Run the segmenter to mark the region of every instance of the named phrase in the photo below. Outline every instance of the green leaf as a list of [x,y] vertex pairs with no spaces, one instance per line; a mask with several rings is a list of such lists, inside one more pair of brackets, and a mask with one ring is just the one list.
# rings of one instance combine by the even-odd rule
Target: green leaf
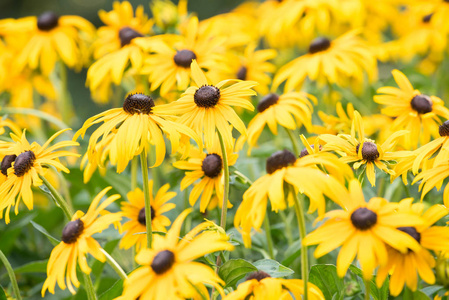
[[99,296],[99,300],[106,300],[113,299],[121,295],[123,290],[123,279],[120,279],[113,284],[112,287]]
[[226,282],[226,286],[224,287],[235,286],[237,282],[241,279],[247,274],[251,272],[257,271],[257,269],[254,265],[247,261],[242,259],[230,259],[220,267],[218,273],[221,278]]
[[7,300],[7,297],[5,292],[2,286],[0,284],[0,300]]
[[444,289],[444,287],[440,285],[432,285],[434,286],[429,286],[422,289],[421,291],[428,296],[432,298],[437,292],[443,289]]
[[294,273],[294,271],[289,268],[288,268],[276,261],[271,259],[263,259],[257,261],[253,263],[255,267],[257,267],[258,270],[263,271],[267,273],[272,277],[276,278],[288,276]]
[[33,221],[30,221],[30,222],[34,228],[46,236],[54,246],[55,246],[60,243],[60,241],[49,234],[46,229],[42,227],[42,226],[38,224]]
[[420,290],[416,290],[418,291],[413,292],[413,299],[410,300],[431,300],[431,298],[427,295],[421,291]]
[[324,295],[326,300],[331,300],[335,294],[342,295],[344,288],[344,282],[343,278],[338,278],[336,266],[332,265],[322,264],[312,266],[309,276],[309,281],[317,286],[322,291]]
[[16,274],[23,273],[45,273],[46,271],[48,260],[49,259],[46,260],[36,261],[28,263],[14,269],[14,271]]
[[[371,281],[370,279],[370,292],[372,297],[376,300],[388,300],[389,290],[389,279],[387,278],[380,289],[378,288],[376,283],[375,280],[375,275]],[[361,285],[363,285],[363,289],[365,288],[363,282],[364,282],[362,270],[353,265],[350,265],[349,269],[362,280]]]
[[301,240],[297,240],[290,246],[288,248],[285,253],[286,257],[287,256],[281,263],[284,265],[288,266],[292,264],[294,260],[300,256],[301,254]]

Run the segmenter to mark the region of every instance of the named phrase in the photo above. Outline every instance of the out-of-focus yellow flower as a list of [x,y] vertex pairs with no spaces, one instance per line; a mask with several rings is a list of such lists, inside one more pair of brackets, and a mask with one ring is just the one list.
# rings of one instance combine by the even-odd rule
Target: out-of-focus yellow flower
[[156,0],[151,2],[150,1],[150,6],[155,24],[164,32],[177,28],[179,23],[182,23],[187,17],[188,12],[187,9],[187,0],[180,0],[176,6],[172,1],[168,0]]

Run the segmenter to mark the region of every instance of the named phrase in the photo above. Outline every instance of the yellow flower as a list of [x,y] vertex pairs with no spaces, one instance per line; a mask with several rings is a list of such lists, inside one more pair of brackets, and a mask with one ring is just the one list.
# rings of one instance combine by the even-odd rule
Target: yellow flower
[[[207,149],[208,154],[193,148],[190,150],[189,159],[186,161],[178,161],[173,163],[173,166],[179,169],[186,170],[185,176],[181,182],[181,191],[193,184],[194,186],[189,196],[189,201],[190,205],[194,206],[201,194],[200,207],[200,212],[205,212],[206,210],[215,208],[217,204],[221,207],[222,205],[224,181],[223,168],[223,156],[217,135],[216,134],[212,147]],[[227,148],[227,156],[228,166],[234,165],[238,157],[238,154],[233,153],[233,148]],[[232,206],[228,200],[228,208]],[[199,179],[200,183],[194,184]]]
[[418,275],[427,283],[431,285],[435,283],[435,276],[432,269],[435,267],[435,260],[432,254],[427,250],[442,251],[449,251],[449,227],[435,226],[431,226],[437,221],[448,214],[447,208],[441,205],[435,205],[431,207],[424,212],[424,204],[420,203],[412,204],[413,199],[409,198],[401,201],[398,208],[398,213],[409,213],[420,217],[424,220],[424,224],[414,227],[399,227],[398,230],[406,233],[416,240],[422,247],[416,251],[409,249],[406,253],[402,253],[388,246],[388,261],[386,265],[379,268],[377,274],[376,281],[378,286],[381,286],[388,275],[390,275],[390,282],[389,286],[391,295],[396,296],[400,294],[405,284],[413,291],[417,290],[418,280]]
[[201,146],[201,142],[195,133],[189,128],[180,124],[164,118],[156,111],[154,102],[151,97],[140,94],[131,94],[126,97],[122,108],[111,109],[90,118],[84,123],[82,128],[74,135],[74,141],[81,135],[83,138],[87,129],[92,125],[104,122],[101,126],[94,131],[89,139],[88,156],[94,159],[95,155],[99,155],[97,151],[102,150],[97,148],[99,138],[106,139],[112,134],[115,136],[109,141],[110,145],[107,149],[111,163],[117,166],[117,172],[120,173],[125,169],[129,161],[135,156],[140,154],[144,149],[148,149],[151,145],[155,145],[156,151],[156,160],[153,167],[160,165],[165,157],[166,149],[164,138],[162,133],[166,133],[170,140],[172,147],[172,153],[176,152],[182,137],[182,143],[188,143],[185,137],[193,138]]
[[90,274],[91,270],[87,263],[86,255],[89,253],[101,262],[105,262],[106,258],[100,245],[91,235],[101,232],[109,227],[112,223],[120,221],[121,217],[121,213],[110,213],[104,210],[109,205],[116,200],[120,198],[118,194],[110,196],[101,203],[99,202],[112,187],[109,187],[102,190],[93,200],[86,214],[81,211],[77,211],[73,216],[70,222],[66,224],[62,232],[62,241],[52,250],[47,266],[47,277],[42,288],[42,298],[47,290],[54,295],[56,283],[63,290],[67,287],[72,294],[76,293],[74,286],[78,288],[80,284],[76,274],[77,261],[82,272],[86,274]]
[[331,171],[336,171],[344,177],[352,177],[352,172],[348,166],[340,162],[337,157],[329,153],[322,153],[314,154],[311,148],[309,156],[305,152],[302,157],[297,159],[294,154],[287,150],[279,151],[273,154],[267,159],[266,166],[267,174],[256,180],[244,194],[242,202],[237,211],[234,220],[234,225],[242,235],[246,247],[251,246],[251,229],[254,228],[257,232],[261,227],[266,214],[267,206],[269,198],[271,205],[271,209],[276,212],[280,210],[284,210],[293,204],[290,191],[285,196],[284,191],[284,184],[287,183],[292,185],[310,198],[309,214],[318,209],[319,215],[324,214],[325,206],[324,194],[331,198],[335,198],[334,194],[344,190],[344,186],[338,180],[331,176],[325,174],[317,168],[317,165],[328,167]]
[[165,96],[170,92],[174,90],[183,91],[190,85],[191,67],[192,60],[196,60],[200,68],[214,69],[215,65],[220,54],[224,41],[221,37],[212,37],[199,32],[197,17],[191,17],[186,27],[183,31],[181,35],[169,35],[146,40],[141,40],[136,42],[143,48],[151,52],[145,60],[141,72],[143,74],[148,74],[148,79],[151,84],[150,90],[153,91],[160,87],[160,92],[161,96]]
[[81,170],[83,170],[83,182],[85,183],[89,182],[93,174],[98,167],[101,175],[104,176],[106,172],[106,160],[110,152],[112,142],[116,135],[113,130],[110,134],[103,138],[94,146],[92,151],[87,151],[83,156],[80,165]]
[[150,3],[150,6],[155,23],[159,28],[165,32],[170,29],[177,28],[178,24],[182,22],[186,18],[188,13],[187,8],[187,0],[180,0],[177,6],[169,0],[155,0]]
[[[257,140],[267,124],[271,132],[275,135],[277,135],[277,126],[278,124],[287,129],[293,130],[302,125],[310,132],[312,129],[312,118],[313,106],[312,102],[316,104],[317,100],[314,96],[303,92],[290,92],[281,95],[273,94],[275,93],[269,94],[260,100],[257,106],[258,113],[251,121],[248,126],[248,138],[247,138],[249,146],[248,152],[250,152],[253,147],[257,145]],[[245,139],[243,135],[238,142],[239,145],[243,143]]]
[[204,284],[211,285],[223,295],[223,288],[219,285],[224,283],[212,269],[201,263],[192,261],[214,251],[233,250],[233,246],[228,241],[228,236],[212,231],[202,231],[211,225],[207,222],[199,224],[181,239],[179,235],[182,223],[191,210],[185,210],[174,222],[171,228],[165,236],[155,235],[152,249],[145,248],[138,253],[135,260],[142,266],[132,272],[124,283],[124,288],[122,296],[116,299],[134,299],[138,298],[142,300],[159,299],[178,299],[193,298],[197,299],[203,297],[209,300],[209,292]]
[[[120,248],[128,249],[135,245],[137,252],[146,247],[147,242],[146,235],[145,201],[143,192],[138,187],[133,191],[131,191],[127,194],[128,202],[122,202],[121,209],[123,216],[130,220],[124,223],[122,228],[126,233],[122,238],[120,242]],[[152,229],[153,231],[166,232],[166,227],[170,225],[170,220],[162,214],[171,210],[177,206],[173,203],[165,203],[177,195],[175,192],[167,192],[170,188],[169,184],[166,184],[160,188],[155,196],[153,196],[153,182],[151,179],[149,183]]]
[[11,136],[14,142],[10,147],[0,150],[2,154],[6,155],[2,162],[2,174],[6,169],[7,175],[7,179],[0,186],[0,218],[3,217],[3,210],[6,209],[5,216],[5,222],[8,224],[10,220],[9,214],[12,206],[15,206],[15,213],[17,216],[21,199],[29,210],[33,210],[33,194],[31,189],[32,185],[39,186],[43,184],[39,176],[44,176],[46,172],[45,168],[51,166],[55,168],[59,171],[63,171],[69,174],[69,170],[59,161],[59,157],[71,156],[78,157],[78,154],[67,151],[57,150],[63,147],[68,147],[77,146],[78,143],[70,141],[59,142],[50,147],[50,143],[61,134],[70,129],[58,131],[41,146],[35,142],[31,144],[27,141],[24,130],[21,137],[11,133]]
[[86,63],[89,56],[89,46],[94,37],[95,29],[93,25],[82,17],[76,16],[59,16],[53,12],[48,11],[43,13],[38,17],[27,17],[16,20],[12,19],[2,23],[0,30],[7,36],[11,37],[16,36],[25,41],[16,59],[15,69],[22,70],[27,67],[33,70],[38,69],[47,76],[52,72],[57,61],[61,61],[70,68],[80,69]]
[[[291,279],[273,278],[268,274],[262,271],[256,271],[248,276],[245,282],[239,284],[236,290],[233,291],[224,297],[224,300],[243,300],[247,299],[256,300],[263,300],[267,299],[271,300],[284,299],[301,299],[304,294],[304,285],[302,280],[298,279]],[[325,300],[324,296],[318,287],[311,283],[308,283],[308,299],[315,300]]]
[[350,129],[353,122],[354,110],[352,103],[347,103],[346,112],[341,103],[342,102],[337,102],[336,106],[336,110],[337,116],[330,115],[322,111],[318,111],[318,115],[321,120],[323,124],[322,126],[314,125],[314,133],[319,134],[333,134],[346,133],[350,132]]
[[[425,196],[431,189],[435,187],[440,190],[443,184],[444,179],[449,176],[449,161],[446,160],[437,164],[433,163],[432,165],[424,169],[418,174],[417,174],[412,183],[413,184],[421,180],[423,181],[420,184],[419,189],[421,192],[421,201]],[[443,199],[445,207],[449,207],[449,185],[446,185],[443,195]]]
[[366,204],[361,187],[358,181],[354,179],[349,183],[349,193],[339,193],[342,210],[329,211],[325,216],[326,220],[321,226],[306,236],[303,242],[307,246],[319,244],[315,251],[315,257],[320,257],[341,246],[337,259],[337,270],[338,276],[343,277],[352,262],[357,255],[365,279],[371,279],[373,272],[377,266],[386,266],[388,259],[386,244],[405,254],[410,249],[418,252],[421,246],[409,235],[397,229],[397,227],[414,226],[422,225],[423,221],[417,216],[410,213],[401,213],[396,211],[398,203],[388,203],[386,199],[377,197],[372,198]]
[[389,168],[389,162],[401,157],[409,156],[409,152],[401,151],[392,152],[398,137],[407,133],[406,131],[398,131],[393,134],[381,145],[376,144],[374,140],[367,139],[364,135],[364,129],[361,116],[357,111],[354,111],[353,123],[351,129],[351,135],[344,134],[340,134],[336,136],[328,134],[320,135],[319,139],[325,143],[323,150],[328,151],[334,151],[340,155],[343,162],[348,163],[354,163],[352,168],[358,169],[365,164],[365,169],[367,177],[372,186],[375,186],[375,170],[374,165],[386,173],[394,175],[394,171]]
[[[204,134],[204,140],[207,148],[211,148],[215,137],[216,129],[222,135],[225,144],[227,148],[233,148],[232,130],[229,123],[239,131],[242,135],[246,135],[246,128],[244,123],[230,106],[236,106],[245,108],[252,111],[254,108],[250,101],[245,98],[256,94],[251,88],[258,84],[252,81],[228,80],[222,81],[214,85],[209,84],[203,72],[200,68],[195,59],[191,64],[192,78],[197,85],[189,87],[179,100],[169,104],[159,106],[154,108],[155,113],[172,115],[175,114],[181,115],[177,122],[186,125],[194,130],[198,135]],[[233,81],[237,82],[227,87],[223,87]]]
[[439,98],[435,96],[430,96],[422,94],[419,90],[415,90],[405,75],[398,70],[393,70],[392,74],[399,88],[391,87],[383,87],[378,89],[376,93],[383,94],[374,96],[374,102],[387,106],[382,109],[382,113],[388,116],[396,118],[393,122],[393,130],[407,129],[409,132],[405,137],[405,148],[416,148],[419,142],[423,145],[429,142],[431,136],[438,137],[438,123],[440,123],[439,116],[449,120],[449,110],[444,106],[444,102]]
[[363,85],[365,71],[371,81],[377,78],[377,64],[376,59],[369,49],[367,44],[359,36],[359,32],[355,31],[351,31],[333,40],[323,37],[319,37],[313,40],[309,47],[308,53],[295,59],[282,67],[276,75],[273,81],[273,87],[277,88],[282,82],[286,81],[285,87],[285,91],[291,91],[301,86],[307,77],[311,80],[316,81],[321,85],[328,84],[336,84],[340,86],[346,86],[350,83]]

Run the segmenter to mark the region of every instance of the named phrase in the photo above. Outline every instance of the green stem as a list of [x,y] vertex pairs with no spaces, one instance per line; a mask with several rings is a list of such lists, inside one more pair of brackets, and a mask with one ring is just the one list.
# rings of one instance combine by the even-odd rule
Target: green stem
[[370,282],[369,280],[365,280],[365,300],[370,300],[370,291],[371,285],[370,287]]
[[229,195],[229,169],[226,150],[223,138],[219,130],[218,132],[217,130],[220,143],[222,154],[223,165],[224,173],[224,181],[225,179],[224,188],[224,193],[222,205],[222,210],[221,215],[220,226],[226,231],[227,206],[227,203]]
[[0,249],[0,259],[4,265],[7,271],[9,278],[10,278],[16,299],[20,300],[22,299],[21,297],[19,288],[17,282],[13,269],[3,252]]
[[146,224],[147,238],[147,245],[150,250],[152,246],[152,223],[151,212],[150,193],[149,188],[148,165],[148,161],[146,149],[144,149],[140,155],[142,172],[143,184],[144,191],[145,207]]
[[27,108],[18,108],[6,107],[2,107],[0,111],[0,115],[11,114],[31,115],[47,121],[55,125],[59,128],[62,129],[66,129],[70,127],[57,118],[49,114],[35,109]]
[[70,124],[70,121],[73,114],[73,107],[70,95],[68,90],[67,79],[67,70],[66,66],[62,63],[60,65],[60,69],[61,91],[61,99],[60,99],[62,118],[65,123]]
[[284,127],[291,141],[292,145],[293,151],[296,157],[299,157],[300,153],[300,152],[297,145],[296,141],[293,134],[292,130],[289,129]]
[[73,212],[66,202],[60,194],[48,181],[45,177],[39,174],[39,178],[43,181],[44,185],[50,190],[52,197],[54,200],[56,205],[61,208],[69,221],[71,220],[73,213]]
[[84,288],[85,288],[87,294],[88,300],[95,300],[97,299],[94,287],[90,275],[88,274],[83,273],[85,284]]
[[294,187],[291,185],[289,185],[290,191],[293,195],[294,201],[294,205],[298,223],[299,232],[301,240],[301,267],[302,279],[304,283],[304,300],[308,300],[308,257],[307,246],[304,245],[303,241],[306,235],[306,228],[303,207],[302,202],[295,191]]
[[131,164],[131,190],[133,190],[134,191],[137,187],[137,182],[138,164],[138,157],[136,156],[132,159]]
[[114,270],[119,276],[120,278],[124,280],[128,278],[126,274],[119,264],[113,259],[111,255],[102,248],[101,247],[101,251],[105,256],[108,263]]
[[264,227],[266,235],[268,250],[269,255],[271,259],[274,259],[273,242],[271,234],[271,230],[270,226],[269,217],[267,214],[264,219]]

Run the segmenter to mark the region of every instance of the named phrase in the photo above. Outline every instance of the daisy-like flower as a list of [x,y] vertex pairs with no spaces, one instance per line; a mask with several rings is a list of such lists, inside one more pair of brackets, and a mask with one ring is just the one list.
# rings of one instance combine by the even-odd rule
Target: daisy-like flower
[[89,275],[92,269],[88,266],[86,256],[88,253],[101,262],[105,262],[106,258],[100,245],[92,236],[108,228],[112,223],[120,221],[122,217],[120,213],[110,213],[105,210],[106,207],[121,197],[116,194],[109,197],[100,203],[101,200],[112,187],[109,187],[102,190],[93,200],[86,214],[81,211],[77,211],[73,216],[70,222],[66,224],[62,232],[62,241],[52,250],[47,266],[47,277],[42,288],[42,298],[47,290],[54,295],[56,283],[63,290],[67,287],[72,294],[76,293],[74,286],[78,288],[80,284],[76,274],[77,261],[82,272]]
[[356,82],[361,85],[363,84],[365,71],[371,81],[377,78],[377,63],[376,59],[369,49],[367,44],[358,36],[359,32],[355,31],[351,31],[333,40],[323,37],[319,37],[313,40],[309,47],[308,53],[295,59],[282,67],[276,75],[273,81],[274,88],[277,88],[282,82],[286,81],[285,90],[290,91],[301,86],[307,77],[311,80],[314,80],[321,84],[334,83],[340,86],[346,86],[352,82]]
[[148,74],[148,79],[151,85],[149,90],[153,91],[160,87],[161,96],[165,96],[170,92],[174,90],[183,91],[190,85],[191,72],[191,66],[192,60],[196,60],[200,68],[213,69],[222,51],[224,40],[220,37],[212,37],[204,33],[200,34],[198,26],[198,17],[191,17],[186,27],[180,36],[173,35],[164,36],[156,41],[152,39],[136,41],[142,48],[151,52],[145,60],[141,72],[143,74]]
[[322,126],[318,125],[313,125],[314,133],[319,134],[332,134],[347,133],[349,132],[353,122],[354,110],[352,103],[347,104],[346,111],[342,106],[341,102],[337,102],[336,107],[336,116],[330,115],[322,111],[318,111],[318,115],[321,120],[323,124]]
[[[449,162],[447,159],[437,164],[433,163],[425,168],[418,174],[417,174],[412,183],[413,184],[419,181],[421,181],[419,188],[421,192],[421,201],[427,193],[435,187],[440,190],[443,184],[443,182],[449,175]],[[444,189],[443,197],[444,205],[449,208],[449,184]]]
[[36,142],[30,143],[27,141],[24,130],[21,137],[11,133],[11,136],[14,142],[9,148],[0,149],[0,153],[4,155],[1,165],[2,174],[6,174],[7,178],[0,186],[0,216],[4,215],[2,210],[6,209],[5,216],[5,222],[8,224],[10,220],[9,214],[12,206],[15,206],[15,214],[18,214],[21,199],[29,210],[33,210],[33,199],[32,186],[41,186],[43,183],[39,176],[45,176],[46,168],[50,166],[55,168],[59,171],[69,173],[69,170],[59,161],[59,157],[65,157],[69,156],[76,157],[80,155],[69,151],[59,150],[60,148],[77,146],[78,142],[67,141],[59,142],[51,146],[50,143],[61,134],[70,129],[66,129],[58,132],[48,139],[42,147]]
[[114,136],[110,141],[110,147],[108,147],[110,161],[113,165],[117,165],[117,172],[121,173],[126,167],[129,161],[135,156],[140,154],[144,149],[148,149],[151,145],[155,145],[156,151],[156,160],[153,167],[160,165],[165,157],[166,149],[163,133],[167,134],[170,140],[172,147],[172,153],[176,152],[182,137],[185,143],[190,142],[183,137],[188,137],[192,138],[201,146],[202,144],[197,135],[189,128],[183,125],[160,116],[155,110],[155,104],[151,97],[141,94],[131,94],[126,97],[122,108],[111,109],[90,118],[85,122],[80,130],[74,135],[74,141],[81,135],[83,138],[87,129],[92,125],[102,123],[92,134],[89,140],[88,152],[89,157],[96,155],[95,151],[102,150],[96,148],[100,138],[107,139],[109,135],[113,134]]
[[3,22],[0,29],[4,35],[12,37],[19,36],[24,43],[21,48],[15,64],[16,69],[22,70],[26,67],[34,70],[39,69],[43,74],[47,76],[52,72],[57,61],[61,61],[70,68],[80,69],[87,61],[89,52],[88,49],[93,39],[95,33],[95,29],[93,25],[82,17],[76,16],[59,16],[53,12],[48,11],[43,13],[38,17],[33,16],[23,18],[16,20],[11,19],[7,22]]
[[354,163],[352,168],[357,169],[366,164],[365,169],[367,177],[372,186],[375,186],[375,170],[374,166],[376,166],[387,174],[394,174],[393,170],[389,168],[389,162],[401,157],[409,155],[409,152],[403,151],[392,152],[397,138],[407,133],[406,131],[398,131],[393,134],[381,145],[376,144],[375,141],[365,138],[364,128],[360,114],[354,110],[354,117],[350,135],[345,134],[333,135],[328,134],[320,135],[319,139],[325,143],[323,150],[328,151],[334,151],[340,155],[343,162],[348,163]]
[[[189,87],[179,100],[169,104],[159,106],[154,108],[155,113],[171,115],[175,114],[181,115],[177,122],[186,125],[194,130],[198,135],[204,134],[204,140],[207,148],[211,148],[215,137],[216,129],[222,135],[225,144],[227,148],[233,148],[232,130],[229,123],[239,131],[242,135],[246,135],[246,128],[243,122],[232,108],[231,106],[242,107],[252,111],[254,108],[250,101],[246,98],[256,94],[251,88],[258,84],[252,81],[228,80],[222,81],[214,85],[209,84],[203,72],[196,61],[194,59],[191,65],[192,78],[197,85]],[[224,87],[232,81],[238,81],[228,87]]]
[[422,247],[417,251],[409,249],[406,253],[402,253],[388,246],[388,263],[378,269],[376,280],[378,286],[381,286],[388,275],[390,275],[390,282],[389,286],[391,295],[396,296],[400,294],[405,284],[413,291],[417,290],[418,280],[418,275],[427,283],[431,285],[435,283],[435,276],[432,269],[436,266],[434,257],[428,250],[438,251],[449,251],[449,227],[437,226],[431,226],[436,222],[448,214],[447,208],[441,205],[436,205],[432,206],[424,212],[424,204],[420,203],[412,204],[413,199],[404,199],[399,204],[398,213],[410,213],[414,215],[419,216],[424,220],[423,224],[418,226],[400,227],[397,229],[406,233],[415,239]]
[[210,222],[203,222],[193,229],[185,236],[180,239],[180,231],[183,221],[191,210],[184,210],[177,218],[165,236],[156,235],[152,249],[145,248],[138,253],[135,260],[142,266],[132,272],[124,283],[124,288],[122,296],[116,299],[134,299],[138,298],[142,300],[159,299],[180,299],[193,298],[198,299],[202,297],[209,299],[209,293],[205,284],[211,285],[223,295],[223,290],[221,286],[224,282],[219,278],[211,268],[194,260],[207,254],[224,250],[233,250],[233,246],[229,243],[226,235],[215,231],[205,230],[210,226]]
[[[249,145],[248,151],[250,152],[252,148],[257,145],[257,141],[266,124],[274,135],[277,135],[277,130],[278,124],[287,129],[293,130],[302,125],[310,132],[312,129],[312,121],[313,103],[317,104],[317,99],[312,95],[302,92],[290,92],[280,95],[280,96],[274,93],[269,94],[260,100],[257,106],[258,113],[251,121],[248,126],[247,132],[248,134],[247,140]],[[238,143],[241,143],[246,139],[242,136]]]
[[[181,182],[181,190],[186,189],[189,185],[195,184],[189,196],[189,202],[193,207],[201,195],[200,204],[200,212],[204,212],[208,209],[214,209],[217,205],[222,206],[223,192],[224,194],[223,156],[217,134],[211,148],[207,149],[208,154],[191,147],[188,161],[178,161],[173,163],[174,167],[187,171]],[[232,148],[228,148],[226,152],[228,164],[230,166],[234,165],[239,155],[234,153]],[[228,201],[228,208],[233,206]],[[201,180],[198,183],[194,184],[197,180]]]
[[388,203],[386,199],[378,197],[371,198],[368,203],[365,202],[363,193],[359,182],[354,179],[349,183],[349,193],[339,193],[342,210],[334,210],[325,214],[326,221],[318,228],[306,236],[303,242],[306,245],[319,245],[316,249],[314,255],[318,258],[341,246],[337,259],[337,275],[343,277],[356,255],[360,265],[365,279],[371,279],[375,268],[387,265],[388,257],[386,244],[406,254],[408,250],[418,251],[421,247],[418,242],[406,233],[397,229],[398,227],[419,226],[423,224],[422,219],[414,214],[397,212],[398,203]]
[[415,90],[405,75],[398,70],[393,70],[392,73],[395,80],[399,87],[383,87],[378,89],[376,93],[383,94],[374,96],[374,102],[387,106],[382,109],[382,113],[395,119],[393,123],[393,130],[407,129],[409,132],[405,137],[405,147],[410,148],[416,148],[419,142],[423,145],[429,142],[431,137],[438,137],[438,123],[441,123],[439,116],[449,120],[449,110],[444,106],[444,102],[439,98],[435,96],[430,96],[423,94],[418,90]]
[[[223,300],[241,300],[250,299],[254,300],[273,299],[301,299],[305,293],[304,292],[304,285],[302,280],[298,279],[294,279],[272,278],[270,275],[263,271],[257,271],[250,274],[243,283],[238,285],[237,289],[225,296]],[[308,294],[307,292],[308,299],[315,300],[321,300],[325,299],[323,294],[318,287],[311,283],[308,283]]]
[[166,32],[177,27],[187,16],[188,12],[187,7],[187,0],[180,0],[177,5],[169,0],[155,0],[150,3],[150,9],[151,9],[155,24],[158,27],[164,32]]
[[[122,227],[123,231],[127,233],[122,238],[119,244],[120,248],[128,249],[135,245],[137,252],[146,247],[147,241],[146,234],[142,234],[146,232],[145,200],[143,192],[138,187],[133,191],[131,191],[127,194],[128,202],[122,202],[121,209],[123,216],[129,219]],[[149,184],[151,212],[152,230],[155,231],[166,232],[166,227],[170,225],[170,220],[162,214],[169,211],[176,206],[174,203],[165,203],[177,195],[175,192],[168,192],[170,185],[166,184],[160,188],[155,196],[153,196],[153,181],[150,179]]]
[[254,228],[257,232],[261,227],[266,214],[268,199],[270,200],[272,210],[276,212],[280,210],[285,210],[288,205],[293,205],[292,196],[289,189],[288,195],[284,195],[284,183],[290,184],[297,188],[302,193],[310,198],[309,214],[318,209],[320,215],[324,214],[325,206],[324,194],[332,199],[336,199],[334,193],[344,192],[344,188],[343,184],[332,176],[327,175],[318,169],[317,165],[330,168],[330,170],[338,170],[339,175],[343,174],[348,178],[352,177],[352,172],[348,166],[340,161],[336,156],[329,153],[323,153],[313,154],[313,150],[309,149],[304,152],[301,158],[297,159],[294,154],[287,150],[279,151],[273,154],[267,159],[266,166],[266,170],[267,174],[257,179],[243,195],[243,200],[236,213],[234,220],[234,225],[242,235],[245,247],[250,247],[251,243],[251,229]]

